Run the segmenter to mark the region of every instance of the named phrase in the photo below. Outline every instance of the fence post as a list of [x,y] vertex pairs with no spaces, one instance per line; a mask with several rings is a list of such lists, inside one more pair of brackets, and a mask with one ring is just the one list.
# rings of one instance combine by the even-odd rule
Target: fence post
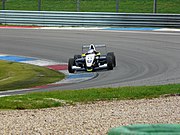
[[77,12],[80,12],[80,0],[75,1],[78,3],[76,3],[77,7]]
[[38,11],[41,11],[41,0],[38,0]]
[[7,0],[2,0],[2,10],[5,10],[5,1]]
[[118,14],[119,10],[119,1],[121,0],[116,0],[116,11]]
[[154,0],[153,13],[156,13],[157,11],[157,0]]

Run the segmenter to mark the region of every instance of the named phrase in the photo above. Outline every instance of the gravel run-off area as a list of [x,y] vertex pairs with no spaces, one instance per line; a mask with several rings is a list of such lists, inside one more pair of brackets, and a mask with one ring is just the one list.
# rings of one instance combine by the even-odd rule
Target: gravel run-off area
[[163,97],[154,99],[150,99],[115,101],[100,101],[89,104],[79,104],[72,106],[68,106],[53,108],[44,109],[28,110],[0,110],[0,134],[29,134],[33,134],[37,135],[41,134],[62,135],[103,135],[107,134],[108,130],[113,127],[117,127],[123,125],[142,123],[180,123],[180,96],[172,96],[170,97]]

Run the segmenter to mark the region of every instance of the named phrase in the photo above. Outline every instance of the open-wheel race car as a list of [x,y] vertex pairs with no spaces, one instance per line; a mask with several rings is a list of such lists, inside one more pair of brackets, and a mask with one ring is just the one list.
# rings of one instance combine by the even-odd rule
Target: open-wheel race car
[[[83,45],[82,48],[82,54],[80,55],[74,55],[74,58],[70,58],[68,62],[68,69],[69,73],[75,73],[77,71],[86,71],[90,72],[101,69],[113,70],[113,69],[116,65],[116,59],[114,53],[115,52],[109,52],[107,53],[106,45],[95,45],[92,44],[88,45]],[[98,51],[96,50],[97,48],[98,50]],[[101,51],[101,52],[99,51],[100,49]]]

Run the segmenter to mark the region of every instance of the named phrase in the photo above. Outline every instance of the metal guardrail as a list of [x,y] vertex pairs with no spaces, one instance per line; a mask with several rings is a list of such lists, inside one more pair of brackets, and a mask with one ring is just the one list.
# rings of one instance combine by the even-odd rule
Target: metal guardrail
[[128,26],[139,27],[169,27],[180,28],[180,14],[152,14],[146,13],[148,14],[124,13],[118,13],[96,12],[63,12],[41,11],[29,11],[7,10],[0,10],[0,24],[9,24],[28,25],[49,26],[117,26],[130,27]]

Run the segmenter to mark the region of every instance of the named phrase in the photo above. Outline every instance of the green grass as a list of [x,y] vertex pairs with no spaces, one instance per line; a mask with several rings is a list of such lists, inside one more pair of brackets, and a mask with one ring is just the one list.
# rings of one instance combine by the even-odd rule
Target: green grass
[[111,88],[86,89],[82,90],[75,90],[59,91],[45,92],[37,93],[33,93],[25,95],[12,96],[8,97],[1,97],[0,100],[0,109],[34,109],[45,108],[61,106],[68,105],[72,105],[78,103],[91,103],[95,101],[114,100],[131,100],[140,99],[147,98],[145,99],[153,98],[157,98],[162,95],[169,94],[176,94],[180,93],[180,84],[175,84],[173,85],[152,86],[127,87]]
[[48,69],[44,67],[35,66],[27,64],[24,64],[12,62],[2,61],[0,59],[0,91],[10,90],[26,88],[43,85],[58,81],[64,78],[64,74]]
[[[154,0],[120,0],[119,5],[119,12],[126,13],[152,13],[153,11],[153,4]],[[116,12],[116,0],[80,0],[80,11],[95,12]],[[77,7],[76,0],[42,0],[41,9],[41,10],[52,11],[77,11]],[[38,10],[38,0],[8,0],[6,3],[6,9],[9,10]],[[157,12],[160,13],[175,13],[179,14],[180,10],[179,6],[180,4],[180,0],[157,0]],[[0,7],[2,10],[2,2],[0,2]]]

